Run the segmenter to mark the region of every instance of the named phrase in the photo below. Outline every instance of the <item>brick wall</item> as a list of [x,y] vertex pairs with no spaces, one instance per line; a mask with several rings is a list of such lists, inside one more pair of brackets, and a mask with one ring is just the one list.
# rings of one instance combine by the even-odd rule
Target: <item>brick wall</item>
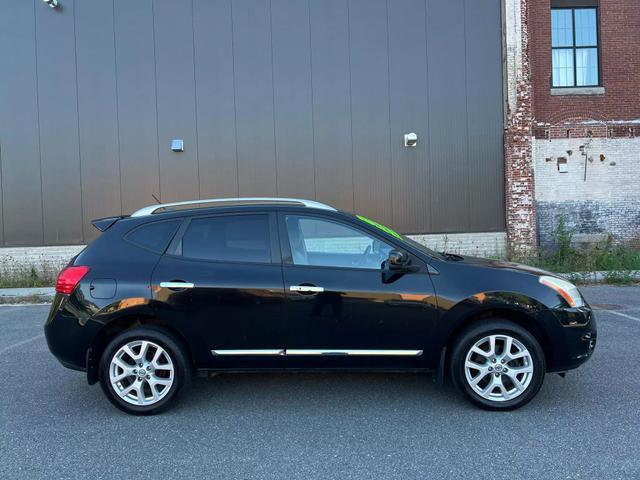
[[409,235],[409,237],[435,251],[445,251],[451,253],[481,257],[504,258],[507,253],[507,236],[505,232],[482,232],[480,233],[442,234],[414,235]]
[[536,215],[534,197],[534,177],[532,165],[532,88],[529,58],[528,0],[506,0],[505,5],[506,88],[505,157],[505,197],[507,232],[510,251],[517,254],[527,254],[536,248],[537,241],[536,232]]
[[535,99],[534,114],[537,122],[554,125],[571,118],[591,119],[603,121],[612,120],[632,120],[640,118],[640,102],[637,95],[640,90],[640,0],[599,0],[601,83],[605,93],[601,95],[579,95],[557,96],[551,95],[551,39],[550,0],[529,0],[529,29],[531,37],[531,64],[533,79],[533,94]]
[[0,279],[7,282],[14,278],[22,278],[29,277],[32,273],[32,271],[40,277],[49,278],[55,277],[60,270],[68,264],[71,258],[79,253],[85,247],[75,245],[73,246],[31,247],[20,247],[0,248]]
[[[40,276],[48,278],[54,277],[68,263],[71,258],[79,253],[85,246],[72,246],[34,247],[0,248],[0,279],[7,280],[14,278],[23,278],[30,275],[32,269]],[[443,234],[409,235],[412,239],[434,250],[467,255],[502,258],[506,255],[507,245],[505,232],[475,232],[477,233]]]
[[[599,0],[601,81],[602,89],[596,89],[589,95],[553,95],[551,87],[551,49],[550,0],[530,0],[528,21],[529,25],[533,100],[533,139],[532,153],[535,172],[535,198],[539,241],[542,246],[553,246],[554,232],[561,218],[577,239],[596,242],[609,235],[621,242],[637,242],[640,236],[640,100],[640,0]],[[559,159],[566,164],[566,173],[559,173]],[[587,157],[580,151],[580,145],[586,145]]]
[[[640,172],[640,138],[571,138],[546,140],[536,139],[533,146],[536,188],[537,217],[540,241],[541,246],[553,246],[554,234],[561,218],[578,242],[590,243],[603,240],[609,235],[619,242],[638,244],[640,240],[640,185],[637,177]],[[558,172],[558,159],[566,159],[566,173]],[[583,146],[584,153],[579,149]]]

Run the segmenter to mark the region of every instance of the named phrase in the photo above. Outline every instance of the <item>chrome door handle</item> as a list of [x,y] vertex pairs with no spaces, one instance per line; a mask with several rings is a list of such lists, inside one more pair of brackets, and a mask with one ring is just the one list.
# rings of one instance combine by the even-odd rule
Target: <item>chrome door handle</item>
[[160,282],[160,284],[159,284],[161,288],[178,289],[185,289],[194,288],[194,283],[177,281],[171,281],[167,282]]
[[324,288],[322,287],[313,286],[307,285],[294,285],[296,286],[291,286],[289,287],[290,291],[294,292],[311,293],[319,293],[324,292]]

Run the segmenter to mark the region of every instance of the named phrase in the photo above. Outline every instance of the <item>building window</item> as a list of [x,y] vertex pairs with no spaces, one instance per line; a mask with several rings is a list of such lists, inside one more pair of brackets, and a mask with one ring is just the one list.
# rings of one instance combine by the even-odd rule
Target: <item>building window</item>
[[577,7],[575,8],[552,8],[551,13],[552,43],[552,87],[586,87],[599,86],[599,69],[597,7]]

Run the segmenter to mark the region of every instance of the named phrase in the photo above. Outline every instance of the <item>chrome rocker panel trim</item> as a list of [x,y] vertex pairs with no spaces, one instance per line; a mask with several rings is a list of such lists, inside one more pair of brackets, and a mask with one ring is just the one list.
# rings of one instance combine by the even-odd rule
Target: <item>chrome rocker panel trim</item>
[[362,349],[243,349],[239,350],[227,349],[215,349],[210,351],[215,356],[222,355],[245,355],[296,356],[316,356],[320,355],[353,356],[421,356],[424,350],[414,350]]

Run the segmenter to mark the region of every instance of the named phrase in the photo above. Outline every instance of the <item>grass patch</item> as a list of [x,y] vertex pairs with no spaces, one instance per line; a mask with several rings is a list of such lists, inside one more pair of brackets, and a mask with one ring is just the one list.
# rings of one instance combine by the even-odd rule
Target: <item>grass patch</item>
[[570,280],[583,283],[593,278],[590,273],[603,271],[605,283],[616,284],[629,284],[635,282],[633,271],[640,271],[640,248],[627,245],[614,244],[610,238],[604,243],[584,248],[577,248],[572,245],[573,233],[566,228],[564,221],[560,220],[555,233],[555,248],[545,250],[541,249],[535,256],[513,259],[523,263],[557,273],[564,273],[577,272]]
[[33,266],[28,268],[7,270],[0,272],[0,288],[24,288],[47,287],[54,287],[57,276],[57,271],[54,271],[46,265],[42,265],[38,270]]
[[610,284],[621,284],[626,285],[631,284],[637,282],[637,280],[630,271],[612,271],[608,272],[605,272],[605,283]]

